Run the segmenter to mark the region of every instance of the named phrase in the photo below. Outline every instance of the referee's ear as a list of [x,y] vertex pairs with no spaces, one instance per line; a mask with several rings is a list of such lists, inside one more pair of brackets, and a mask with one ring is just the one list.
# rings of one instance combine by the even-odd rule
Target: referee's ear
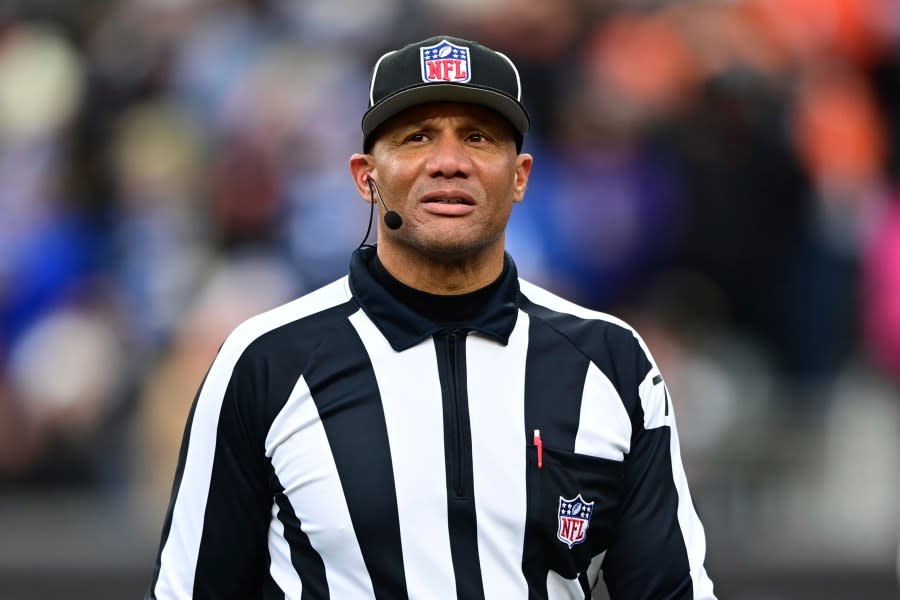
[[521,153],[516,156],[516,161],[514,179],[514,195],[513,199],[514,203],[521,202],[524,198],[527,185],[533,163],[533,158],[531,154]]
[[374,162],[371,154],[363,154],[355,153],[350,157],[349,164],[349,168],[358,192],[365,201],[370,203],[375,201],[371,194],[367,180],[367,176],[375,176],[374,169],[375,171]]

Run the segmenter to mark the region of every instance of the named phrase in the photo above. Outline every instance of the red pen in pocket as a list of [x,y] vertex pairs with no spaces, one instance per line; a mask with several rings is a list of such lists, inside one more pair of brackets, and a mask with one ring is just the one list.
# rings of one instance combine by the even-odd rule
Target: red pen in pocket
[[537,465],[540,470],[542,467],[542,452],[543,448],[542,441],[539,429],[535,429],[533,433],[533,441],[537,451]]

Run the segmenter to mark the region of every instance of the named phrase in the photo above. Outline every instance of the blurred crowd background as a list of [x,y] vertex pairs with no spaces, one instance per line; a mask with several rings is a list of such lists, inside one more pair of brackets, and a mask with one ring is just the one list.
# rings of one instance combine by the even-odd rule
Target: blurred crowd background
[[526,201],[515,208],[507,242],[523,276],[594,308],[620,315],[639,329],[665,372],[678,414],[682,451],[696,506],[707,528],[709,570],[723,599],[896,598],[900,528],[900,3],[896,0],[132,0],[7,0],[0,4],[0,598],[138,598],[149,580],[186,416],[198,385],[224,337],[237,322],[341,276],[365,229],[369,209],[353,188],[346,159],[361,146],[359,119],[366,108],[368,69],[385,50],[441,32],[471,38],[506,52],[519,65],[534,126],[525,145],[536,161]]

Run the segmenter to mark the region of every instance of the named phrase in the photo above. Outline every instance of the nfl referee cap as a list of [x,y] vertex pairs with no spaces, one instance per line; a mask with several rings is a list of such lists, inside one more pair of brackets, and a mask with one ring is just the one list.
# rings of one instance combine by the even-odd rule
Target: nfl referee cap
[[368,109],[361,120],[364,137],[364,150],[368,150],[372,141],[369,136],[385,121],[411,107],[432,102],[458,102],[476,104],[495,110],[507,119],[515,129],[518,146],[529,128],[530,118],[522,103],[521,83],[518,71],[508,56],[475,42],[447,36],[436,36],[381,55],[374,67],[370,80]]

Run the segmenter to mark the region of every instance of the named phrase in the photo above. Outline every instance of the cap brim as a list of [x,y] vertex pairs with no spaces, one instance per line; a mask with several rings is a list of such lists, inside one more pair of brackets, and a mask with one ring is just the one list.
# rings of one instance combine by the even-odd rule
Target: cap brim
[[362,120],[363,135],[367,137],[379,126],[392,117],[409,108],[431,102],[458,102],[479,105],[492,109],[504,116],[523,137],[527,133],[530,123],[528,115],[520,104],[508,96],[495,91],[475,86],[446,83],[415,86],[396,93],[382,101],[365,113]]

